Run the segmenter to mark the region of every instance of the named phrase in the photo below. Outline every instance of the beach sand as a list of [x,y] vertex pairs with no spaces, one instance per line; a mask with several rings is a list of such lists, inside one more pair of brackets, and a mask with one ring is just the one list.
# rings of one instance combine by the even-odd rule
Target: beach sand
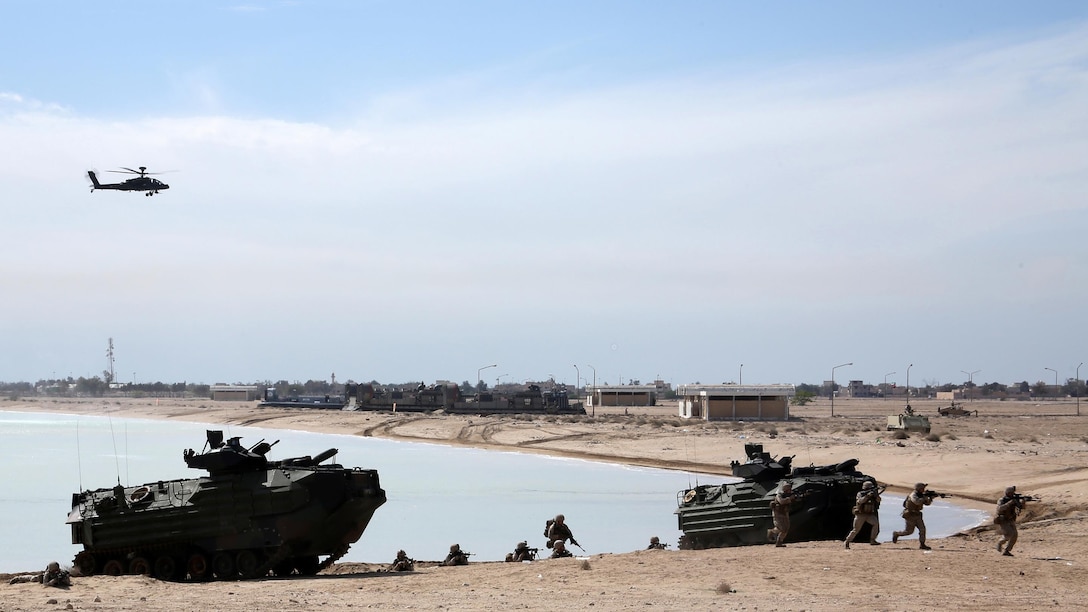
[[890,485],[883,502],[896,504],[917,480],[955,496],[957,504],[991,511],[1007,484],[1043,499],[1029,505],[1020,520],[1020,538],[1012,558],[996,553],[997,532],[988,524],[948,538],[928,540],[933,551],[919,551],[917,539],[888,542],[900,522],[881,525],[881,546],[859,545],[845,551],[841,542],[807,542],[780,548],[761,546],[694,551],[635,551],[526,563],[479,563],[449,568],[425,564],[412,573],[383,573],[384,563],[338,563],[316,577],[186,584],[162,582],[142,576],[76,577],[67,591],[28,584],[7,585],[7,576],[0,574],[0,612],[49,609],[140,610],[339,610],[647,609],[833,610],[848,606],[866,610],[902,610],[920,607],[954,607],[962,610],[1054,607],[1088,609],[1088,405],[1078,418],[1073,399],[1037,403],[976,401],[964,405],[979,412],[978,417],[936,417],[937,401],[913,400],[912,407],[931,418],[934,435],[914,434],[899,440],[885,429],[886,417],[902,408],[902,400],[836,399],[834,418],[827,399],[792,409],[790,422],[708,423],[678,419],[675,406],[598,408],[594,417],[455,416],[258,408],[255,403],[104,398],[0,400],[0,410],[95,414],[256,426],[505,449],[727,475],[730,460],[743,460],[744,442],[762,443],[774,455],[795,455],[794,465],[827,464],[858,457],[861,470]]

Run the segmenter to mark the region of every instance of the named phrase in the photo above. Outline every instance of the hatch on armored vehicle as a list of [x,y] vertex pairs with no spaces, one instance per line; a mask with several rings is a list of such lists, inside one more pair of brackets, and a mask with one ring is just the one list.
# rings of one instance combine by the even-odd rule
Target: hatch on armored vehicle
[[275,443],[260,442],[247,449],[236,436],[224,442],[222,431],[208,431],[205,452],[184,451],[183,458],[188,467],[206,471],[208,475],[197,478],[165,480],[127,487],[121,485],[73,494],[67,523],[71,525],[72,543],[84,545],[73,562],[83,575],[149,574],[164,580],[192,580],[252,578],[268,575],[315,574],[340,558],[361,536],[376,510],[387,500],[376,471],[324,463],[338,452],[331,448],[317,455],[270,461],[266,456]]

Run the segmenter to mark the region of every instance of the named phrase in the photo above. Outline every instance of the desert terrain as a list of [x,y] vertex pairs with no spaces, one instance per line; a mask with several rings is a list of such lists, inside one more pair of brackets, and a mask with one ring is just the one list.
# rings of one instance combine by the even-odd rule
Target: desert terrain
[[912,400],[913,409],[932,418],[932,433],[897,435],[885,429],[886,417],[902,409],[902,400],[836,399],[834,417],[827,399],[792,409],[790,421],[733,423],[680,420],[672,403],[652,407],[597,407],[594,416],[460,416],[258,408],[256,404],[187,400],[98,398],[0,400],[0,410],[96,414],[282,428],[531,452],[726,475],[730,460],[743,460],[744,442],[762,443],[774,454],[795,454],[794,465],[825,464],[858,457],[862,471],[889,485],[883,502],[897,504],[915,481],[924,481],[966,507],[991,510],[1007,484],[1041,498],[1020,516],[1020,539],[1011,558],[996,553],[997,532],[988,524],[948,538],[928,540],[932,551],[918,551],[916,538],[890,544],[890,533],[902,524],[882,524],[881,546],[858,546],[845,551],[840,541],[799,543],[780,548],[761,546],[694,551],[664,550],[623,552],[523,563],[479,563],[449,568],[422,562],[414,573],[384,573],[384,562],[335,564],[316,577],[267,579],[237,582],[168,583],[141,576],[74,577],[70,589],[45,588],[38,584],[10,584],[0,573],[0,612],[51,609],[102,610],[337,610],[646,609],[835,610],[847,606],[867,610],[901,610],[933,606],[973,610],[999,607],[1088,609],[1088,403],[1079,417],[1075,401],[1019,402],[975,401],[963,404],[979,416],[936,417],[936,409],[948,402]]

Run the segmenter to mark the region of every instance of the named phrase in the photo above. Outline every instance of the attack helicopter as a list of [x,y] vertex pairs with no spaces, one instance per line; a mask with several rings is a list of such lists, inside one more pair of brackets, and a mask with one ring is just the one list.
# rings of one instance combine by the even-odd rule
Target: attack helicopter
[[169,189],[169,185],[157,179],[150,176],[158,173],[148,173],[146,166],[140,166],[138,171],[123,166],[121,170],[108,172],[127,174],[133,174],[138,176],[126,180],[120,183],[100,183],[94,171],[88,171],[88,176],[92,182],[91,193],[96,189],[132,191],[143,191],[145,196],[153,196],[161,190]]

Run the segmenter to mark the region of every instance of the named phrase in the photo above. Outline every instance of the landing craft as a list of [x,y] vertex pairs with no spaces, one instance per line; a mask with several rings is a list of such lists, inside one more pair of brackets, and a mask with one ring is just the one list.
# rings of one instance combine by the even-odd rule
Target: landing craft
[[91,193],[96,189],[131,191],[144,191],[146,196],[151,196],[162,190],[169,189],[169,185],[149,175],[162,173],[148,173],[145,166],[140,166],[138,170],[122,167],[122,170],[109,172],[139,175],[119,183],[112,183],[103,184],[99,182],[94,171],[88,171],[88,176],[92,182]]

